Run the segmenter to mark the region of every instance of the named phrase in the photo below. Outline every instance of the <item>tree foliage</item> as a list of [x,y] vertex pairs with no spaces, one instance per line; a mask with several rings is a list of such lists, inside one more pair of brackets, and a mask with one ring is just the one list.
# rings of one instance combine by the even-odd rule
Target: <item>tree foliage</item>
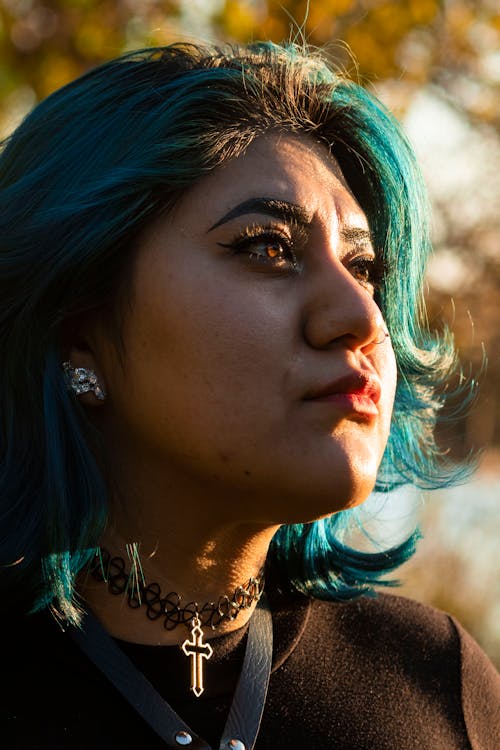
[[[334,0],[226,0],[221,4],[196,2],[194,12],[202,17],[207,36],[246,42],[252,39],[263,38],[279,41],[297,36],[314,45],[329,46],[337,59],[351,67],[354,55],[361,78],[372,81],[403,77],[405,85],[433,82],[439,85],[475,118],[498,124],[500,120],[498,103],[500,76],[500,6],[492,0]],[[20,85],[29,85],[38,97],[44,96],[82,71],[130,47],[164,43],[189,34],[193,14],[188,0],[53,0],[0,0],[0,53],[2,64],[0,95],[3,100]]]

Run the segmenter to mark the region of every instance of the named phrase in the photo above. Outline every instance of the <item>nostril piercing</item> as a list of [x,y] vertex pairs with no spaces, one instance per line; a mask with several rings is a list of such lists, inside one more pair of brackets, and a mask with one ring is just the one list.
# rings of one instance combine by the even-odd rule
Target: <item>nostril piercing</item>
[[383,343],[387,340],[386,339],[390,337],[389,332],[385,330],[381,330],[381,335],[382,337],[379,341],[378,339],[372,342],[375,344],[378,345]]

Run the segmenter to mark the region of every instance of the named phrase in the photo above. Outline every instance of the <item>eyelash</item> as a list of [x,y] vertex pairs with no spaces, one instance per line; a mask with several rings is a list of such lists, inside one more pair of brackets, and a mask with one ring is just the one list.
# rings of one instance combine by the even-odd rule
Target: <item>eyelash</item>
[[[299,226],[293,228],[293,237],[276,227],[269,227],[247,226],[229,244],[219,243],[222,247],[230,248],[236,256],[247,254],[249,262],[268,266],[272,270],[290,271],[299,272],[300,266],[296,251],[305,245],[308,239],[306,231]],[[380,288],[384,274],[383,264],[379,257],[370,254],[363,255],[363,250],[359,248],[351,253],[351,257],[344,258],[344,262],[355,279],[364,287],[372,289],[375,294]],[[279,246],[283,249],[283,253],[273,257],[256,251],[257,246]]]
[[[299,271],[299,265],[295,250],[300,243],[301,236],[293,238],[276,227],[247,227],[228,244],[218,243],[223,247],[233,250],[236,255],[247,254],[250,262],[268,265],[273,269]],[[264,253],[272,248],[279,248],[275,256]],[[256,251],[258,247],[265,252]]]

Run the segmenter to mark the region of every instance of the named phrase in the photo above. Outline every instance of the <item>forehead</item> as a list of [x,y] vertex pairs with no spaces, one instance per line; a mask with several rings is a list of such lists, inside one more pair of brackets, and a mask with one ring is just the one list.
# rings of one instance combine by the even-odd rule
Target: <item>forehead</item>
[[182,211],[196,210],[198,220],[214,221],[238,203],[253,197],[266,197],[290,202],[303,207],[312,215],[325,218],[335,215],[355,214],[360,218],[356,223],[366,223],[364,215],[346,181],[337,161],[326,146],[306,136],[297,136],[286,134],[270,134],[257,138],[248,148],[244,154],[233,159],[203,178],[189,191],[178,207]]

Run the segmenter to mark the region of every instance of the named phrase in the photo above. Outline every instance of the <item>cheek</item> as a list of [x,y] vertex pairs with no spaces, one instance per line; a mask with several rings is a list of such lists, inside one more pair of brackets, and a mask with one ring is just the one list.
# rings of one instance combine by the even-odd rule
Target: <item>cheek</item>
[[397,366],[394,352],[390,343],[384,344],[384,350],[380,354],[377,363],[377,370],[381,378],[382,384],[382,396],[379,404],[379,408],[381,415],[381,427],[384,431],[385,439],[388,437],[394,404],[397,381]]
[[126,395],[127,402],[117,406],[142,434],[143,439],[179,444],[183,441],[185,450],[208,450],[211,442],[221,452],[261,438],[262,409],[266,406],[266,419],[272,422],[279,412],[278,395],[283,393],[287,364],[290,360],[291,312],[278,309],[256,293],[220,295],[220,287],[186,288],[170,285],[169,293],[150,294],[125,331],[125,349],[126,353],[125,380],[118,385],[118,391]]
[[387,380],[390,399],[391,411],[393,406],[397,382],[397,366],[395,354],[391,344],[389,344],[387,348],[386,357],[384,380]]

